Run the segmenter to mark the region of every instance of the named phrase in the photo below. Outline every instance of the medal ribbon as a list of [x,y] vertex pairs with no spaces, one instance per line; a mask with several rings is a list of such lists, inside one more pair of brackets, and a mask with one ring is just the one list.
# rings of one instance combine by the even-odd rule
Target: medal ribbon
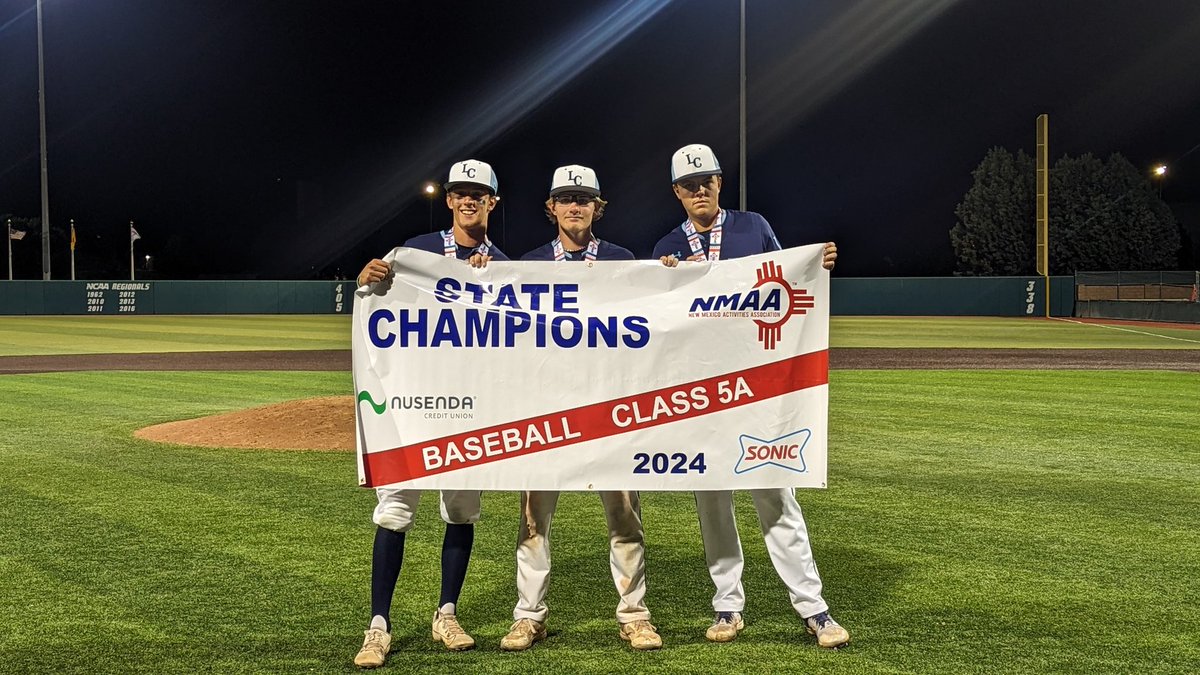
[[[442,232],[444,248],[443,249],[445,257],[457,257],[457,245],[453,235],[453,229]],[[487,256],[491,246],[491,242],[485,234],[483,242],[475,251],[483,256]]]
[[[597,259],[598,247],[598,241],[594,236],[588,245],[584,255],[584,260],[589,261],[594,261]],[[566,259],[566,253],[560,239],[556,237],[552,242],[555,261],[561,261]]]
[[720,259],[722,228],[725,212],[722,210],[710,232],[709,247],[709,254],[705,257],[699,234],[690,220],[684,222],[681,227],[684,232],[693,255],[698,255],[710,261],[716,261]]

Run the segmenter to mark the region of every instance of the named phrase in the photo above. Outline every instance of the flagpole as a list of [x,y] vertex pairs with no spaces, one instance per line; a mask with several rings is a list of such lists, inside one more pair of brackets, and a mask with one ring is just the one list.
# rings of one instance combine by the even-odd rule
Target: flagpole
[[130,234],[130,277],[131,281],[135,281],[134,254],[134,244],[135,240],[132,235],[134,228],[134,224],[132,220],[130,222],[131,229]]
[[8,219],[6,225],[6,235],[5,237],[7,244],[8,274],[8,280],[13,281],[13,265],[11,241],[12,241],[12,234],[11,219]]
[[70,247],[71,277],[72,281],[76,280],[75,265],[75,249],[76,239],[74,222],[71,218],[70,223],[71,234]]

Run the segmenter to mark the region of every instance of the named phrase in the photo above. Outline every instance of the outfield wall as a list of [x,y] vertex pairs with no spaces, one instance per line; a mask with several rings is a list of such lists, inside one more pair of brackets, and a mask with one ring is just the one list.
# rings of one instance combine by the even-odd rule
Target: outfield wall
[[[312,314],[351,313],[354,281],[19,281],[0,281],[0,315],[157,314]],[[830,289],[833,315],[975,316],[1045,316],[1046,290],[1042,277],[1006,277],[834,278]],[[1074,287],[1072,277],[1052,277],[1050,305],[1053,316],[1072,316]]]
[[[1047,293],[1044,277],[919,277],[897,278],[835,278],[831,280],[831,307],[833,315],[969,316],[1046,316]],[[1071,276],[1050,277],[1049,303],[1051,316],[1071,316],[1074,308],[1074,280]]]
[[315,314],[351,313],[354,281],[329,282],[319,281],[0,281],[0,315],[153,314]]

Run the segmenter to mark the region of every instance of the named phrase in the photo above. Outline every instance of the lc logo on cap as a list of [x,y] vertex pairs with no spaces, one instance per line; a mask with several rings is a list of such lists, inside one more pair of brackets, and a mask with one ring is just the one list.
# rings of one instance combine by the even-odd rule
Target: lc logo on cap
[[596,196],[600,196],[600,188],[596,174],[591,168],[579,165],[568,165],[557,168],[553,175],[550,193],[551,197],[564,193],[585,194]]
[[707,145],[693,144],[682,147],[672,155],[672,183],[688,178],[713,175],[721,175],[722,171],[713,151]]
[[444,186],[445,191],[449,191],[460,185],[474,185],[489,189],[495,195],[498,191],[498,181],[492,168],[488,163],[472,159],[457,162],[450,167],[448,179]]

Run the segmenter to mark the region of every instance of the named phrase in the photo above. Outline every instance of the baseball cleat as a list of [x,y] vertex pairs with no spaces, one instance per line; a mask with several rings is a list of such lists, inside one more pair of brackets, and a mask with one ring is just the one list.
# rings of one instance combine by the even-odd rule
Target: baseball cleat
[[384,665],[391,643],[391,635],[384,629],[374,628],[365,631],[365,637],[362,647],[354,659],[354,664],[361,668],[375,668]]
[[505,651],[522,651],[528,649],[535,643],[545,639],[547,632],[544,624],[529,618],[522,618],[513,623],[508,634],[501,639],[500,648]]
[[475,640],[460,627],[455,614],[444,614],[440,611],[435,611],[432,623],[432,640],[441,642],[448,650],[459,651],[470,649],[475,646]]
[[706,637],[709,641],[718,642],[730,642],[736,639],[737,635],[744,629],[744,621],[741,612],[717,612],[713,625],[706,630]]
[[808,633],[816,635],[820,647],[827,648],[836,648],[847,644],[850,639],[848,631],[837,623],[826,611],[805,619],[806,628]]
[[634,650],[650,650],[662,648],[662,641],[654,626],[648,620],[637,620],[620,625],[620,637],[629,643]]

